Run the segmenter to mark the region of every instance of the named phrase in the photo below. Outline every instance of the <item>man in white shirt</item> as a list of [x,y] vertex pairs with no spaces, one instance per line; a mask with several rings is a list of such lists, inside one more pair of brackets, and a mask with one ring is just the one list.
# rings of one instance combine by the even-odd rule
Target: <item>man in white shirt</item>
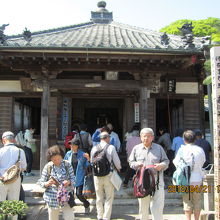
[[[96,197],[97,219],[99,220],[110,220],[111,216],[112,209],[112,205],[114,198],[114,187],[110,180],[111,178],[112,172],[108,172],[108,174],[103,176],[96,176],[95,172],[94,174],[94,182],[96,193]],[[96,156],[97,152],[104,151],[109,162],[111,164],[113,163],[117,170],[119,171],[121,168],[121,163],[115,148],[113,145],[109,145],[110,141],[110,137],[109,133],[105,132],[100,133],[100,138],[101,140],[99,145],[93,147],[91,151],[91,162],[94,167],[94,161]],[[104,192],[105,194],[105,205],[104,202]]]
[[131,168],[137,170],[138,168],[143,166],[154,165],[155,181],[159,171],[159,180],[158,187],[153,197],[149,195],[142,198],[138,198],[139,206],[139,216],[140,220],[148,220],[149,216],[149,207],[150,207],[153,219],[156,220],[163,220],[164,196],[165,198],[164,185],[164,178],[163,173],[167,168],[169,164],[169,161],[164,150],[159,144],[153,143],[154,137],[154,131],[150,128],[143,128],[140,133],[141,141],[142,143],[137,145],[133,148],[131,153],[129,157],[129,163]]
[[114,145],[118,153],[119,151],[120,153],[121,148],[120,150],[121,146],[121,143],[119,137],[117,133],[113,131],[113,125],[110,123],[108,123],[107,126],[110,130],[110,142],[112,143],[111,141],[113,138],[114,142],[113,140],[113,145]]
[[25,176],[34,176],[34,173],[31,172],[32,168],[33,160],[33,145],[36,149],[35,141],[36,141],[33,137],[33,135],[35,131],[35,129],[33,128],[29,128],[31,129],[26,129],[24,136],[25,142],[26,140],[26,145],[24,146],[24,150],[26,158],[27,164],[27,168],[25,174]]
[[[177,167],[180,162],[180,159],[183,158],[186,163],[191,167],[190,186],[199,187],[202,185],[203,175],[202,167],[205,162],[205,154],[202,148],[194,144],[196,137],[194,132],[190,130],[188,130],[183,133],[183,137],[185,145],[182,145],[180,149],[179,149],[175,158],[173,161],[174,165]],[[202,205],[201,203],[202,201],[202,193],[196,192],[196,189],[194,192],[186,193],[183,194],[183,199],[184,209],[187,220],[190,220],[192,212],[194,212],[194,218],[195,220],[199,220],[200,213]]]
[[[20,165],[21,171],[25,170],[27,165],[24,151],[15,146],[15,138],[13,133],[9,131],[7,131],[3,133],[2,138],[2,142],[4,145],[0,150],[0,177],[2,177],[5,172],[12,166],[16,163],[19,157],[19,150],[20,152],[20,159],[21,163]],[[4,183],[0,181],[0,201],[11,200],[19,200],[19,199],[21,180],[20,176],[13,182],[8,184],[4,184]],[[13,220],[17,220],[17,216],[13,216]]]

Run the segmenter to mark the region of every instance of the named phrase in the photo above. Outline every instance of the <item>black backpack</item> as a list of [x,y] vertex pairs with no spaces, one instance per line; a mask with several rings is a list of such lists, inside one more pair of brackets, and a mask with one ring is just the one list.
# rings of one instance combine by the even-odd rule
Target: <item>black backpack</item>
[[110,169],[111,165],[106,155],[106,152],[109,145],[108,145],[103,148],[103,149],[96,152],[95,152],[93,160],[93,172],[95,176],[105,176],[109,174],[110,173]]

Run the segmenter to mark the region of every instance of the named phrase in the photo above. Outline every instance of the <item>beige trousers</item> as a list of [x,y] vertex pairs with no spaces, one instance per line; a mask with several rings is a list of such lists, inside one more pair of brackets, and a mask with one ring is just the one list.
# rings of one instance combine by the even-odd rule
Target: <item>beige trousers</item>
[[49,220],[59,220],[59,213],[61,209],[63,213],[64,220],[74,220],[74,213],[73,208],[70,208],[70,207],[67,203],[64,207],[60,208],[54,208],[48,207],[48,210]]
[[150,207],[153,220],[163,220],[163,216],[164,200],[164,185],[159,185],[159,190],[156,190],[155,194],[152,198],[149,196],[142,198],[138,198],[139,206],[139,216],[140,220],[149,220],[149,207]]
[[[114,198],[114,187],[110,180],[112,173],[108,174],[108,175],[101,177],[94,176],[94,182],[96,193],[96,201],[97,215],[97,219],[101,219],[110,220],[111,216],[112,209],[112,205]],[[104,200],[104,193],[105,195],[105,203]]]
[[[1,181],[0,186],[0,201],[5,201],[7,197],[7,200],[16,200],[18,201],[19,199],[21,183],[21,178],[19,177],[15,182],[8,184],[7,185],[2,183]],[[13,220],[17,220],[18,215],[17,217],[17,215],[12,217]]]

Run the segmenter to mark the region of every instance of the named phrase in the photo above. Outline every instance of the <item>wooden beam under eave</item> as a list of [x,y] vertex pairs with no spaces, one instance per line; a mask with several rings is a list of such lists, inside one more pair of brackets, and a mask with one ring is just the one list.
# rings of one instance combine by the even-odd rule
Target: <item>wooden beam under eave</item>
[[[109,63],[101,64],[92,64],[77,62],[79,63],[72,63],[69,65],[61,63],[60,66],[58,63],[54,64],[52,64],[47,68],[51,71],[105,71],[109,70],[116,71],[125,71],[123,72],[130,71],[143,71],[142,66],[138,66],[134,64],[129,64],[129,65],[126,63],[122,65],[118,64],[107,64]],[[20,64],[15,64],[11,63],[12,68],[16,71],[23,71],[26,69],[30,69],[34,71],[41,71],[40,66],[44,64],[39,63],[37,64],[27,65],[27,63]]]
[[54,89],[73,89],[71,88],[78,89],[94,89],[94,88],[98,90],[130,90],[130,91],[134,90],[138,90],[140,86],[140,81],[135,80],[86,80],[68,79],[51,79],[50,82],[50,87]]

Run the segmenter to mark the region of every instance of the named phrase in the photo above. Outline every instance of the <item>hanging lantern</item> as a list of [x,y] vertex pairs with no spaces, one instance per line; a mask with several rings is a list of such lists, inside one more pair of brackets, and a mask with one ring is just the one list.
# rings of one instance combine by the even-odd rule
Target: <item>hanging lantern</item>
[[197,59],[196,55],[192,55],[191,60],[193,64],[195,64],[197,60]]

